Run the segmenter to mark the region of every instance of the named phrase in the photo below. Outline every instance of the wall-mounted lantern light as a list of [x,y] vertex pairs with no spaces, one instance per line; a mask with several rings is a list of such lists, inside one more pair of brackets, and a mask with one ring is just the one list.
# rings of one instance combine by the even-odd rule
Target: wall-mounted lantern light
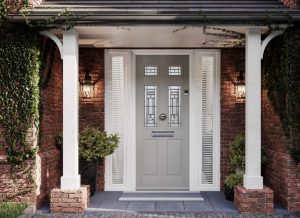
[[244,71],[240,71],[235,82],[235,89],[237,98],[244,99],[245,97],[246,91],[245,82]]
[[90,69],[86,69],[85,72],[84,80],[80,81],[80,93],[81,97],[86,98],[91,98],[93,96],[94,90],[94,86],[98,81],[99,79],[95,81],[92,81],[92,79],[91,74],[90,76],[92,70]]

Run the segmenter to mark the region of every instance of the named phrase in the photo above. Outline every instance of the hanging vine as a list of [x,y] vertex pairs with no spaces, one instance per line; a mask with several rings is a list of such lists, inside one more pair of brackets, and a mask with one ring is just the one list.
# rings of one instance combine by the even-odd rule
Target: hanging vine
[[268,90],[268,96],[276,112],[279,116],[285,133],[289,141],[289,145],[288,149],[294,160],[298,163],[300,162],[300,51],[300,30],[294,27],[286,30],[284,35],[273,40],[270,43],[266,50],[263,63],[264,81],[265,85]]
[[39,98],[40,100],[39,84],[40,57],[38,35],[36,31],[26,26],[7,25],[0,29],[0,124],[3,128],[2,135],[5,139],[4,146],[7,152],[7,158],[9,162],[17,164],[22,163],[26,160],[35,158],[37,148],[33,146],[28,140],[28,130],[34,126],[38,129],[39,123]]

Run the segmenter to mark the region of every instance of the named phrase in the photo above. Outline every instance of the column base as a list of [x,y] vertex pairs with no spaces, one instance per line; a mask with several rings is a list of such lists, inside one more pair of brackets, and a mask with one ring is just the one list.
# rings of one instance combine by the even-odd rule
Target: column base
[[64,190],[72,190],[79,189],[80,187],[80,175],[76,176],[69,177],[63,176],[61,178],[61,189]]
[[55,189],[51,190],[50,199],[50,209],[51,213],[61,214],[68,213],[82,213],[86,210],[89,205],[89,201],[90,195],[89,186],[85,185],[76,190],[69,190]]
[[261,176],[252,176],[244,175],[243,180],[243,184],[246,189],[263,189],[264,185],[263,187],[263,177]]
[[234,203],[235,205],[238,209],[240,213],[248,213],[269,214],[273,214],[274,210],[274,194],[273,192],[270,188],[266,187],[262,188],[264,189],[246,189],[245,187],[241,186],[236,186],[234,190]]

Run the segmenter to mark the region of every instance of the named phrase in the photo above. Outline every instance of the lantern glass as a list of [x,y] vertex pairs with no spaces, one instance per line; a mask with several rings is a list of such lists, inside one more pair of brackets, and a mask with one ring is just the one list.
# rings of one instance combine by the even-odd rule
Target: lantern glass
[[245,85],[244,83],[239,83],[237,84],[236,85],[236,96],[239,98],[244,99],[245,97],[246,92]]
[[85,83],[81,85],[81,96],[84,98],[90,98],[92,97],[93,89],[93,84],[89,83]]

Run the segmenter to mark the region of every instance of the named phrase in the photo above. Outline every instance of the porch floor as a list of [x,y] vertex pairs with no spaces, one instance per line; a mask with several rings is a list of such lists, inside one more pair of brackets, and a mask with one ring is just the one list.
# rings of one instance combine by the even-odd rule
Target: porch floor
[[[120,192],[96,192],[94,196],[90,200],[90,206],[86,211],[84,216],[75,216],[78,217],[128,217],[135,217],[134,214],[155,214],[160,215],[177,214],[181,217],[179,214],[188,214],[192,216],[199,214],[208,214],[213,217],[220,217],[219,214],[223,217],[240,217],[239,213],[232,202],[225,199],[223,192],[200,192],[205,201],[152,201],[146,202],[128,201],[119,201],[120,196],[124,193]],[[297,217],[276,203],[274,213],[279,217],[290,215],[287,217]],[[49,212],[49,205],[45,205],[39,209],[34,217],[53,217]],[[170,216],[162,216],[166,218]],[[59,215],[54,217],[60,217]]]
[[146,212],[217,212],[238,212],[233,203],[233,202],[225,200],[223,192],[200,192],[205,201],[145,201],[141,202],[133,201],[118,201],[123,192],[97,192],[90,200],[90,206],[87,210],[87,212],[96,211],[101,211],[114,210],[123,211]]

